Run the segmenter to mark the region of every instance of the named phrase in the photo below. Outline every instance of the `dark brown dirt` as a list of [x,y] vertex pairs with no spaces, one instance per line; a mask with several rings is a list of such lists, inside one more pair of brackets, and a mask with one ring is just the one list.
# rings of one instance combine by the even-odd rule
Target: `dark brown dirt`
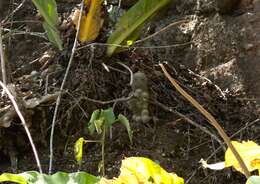
[[[187,19],[189,23],[172,27],[152,38],[137,45],[147,48],[133,48],[109,58],[105,57],[105,46],[86,47],[77,51],[65,88],[66,92],[63,96],[59,110],[54,139],[54,171],[76,172],[78,168],[73,155],[73,145],[78,138],[83,136],[87,139],[97,139],[86,132],[86,125],[92,112],[99,108],[113,107],[116,114],[122,113],[129,118],[134,134],[134,144],[130,147],[127,133],[122,125],[116,124],[112,132],[112,138],[107,137],[106,146],[106,173],[109,178],[118,174],[121,160],[125,157],[134,156],[144,156],[159,162],[167,171],[174,172],[183,177],[187,183],[245,183],[245,177],[239,173],[229,169],[214,172],[209,170],[203,170],[199,162],[201,158],[208,159],[210,163],[224,160],[224,153],[218,142],[200,129],[190,124],[175,113],[169,111],[170,107],[184,115],[207,129],[219,138],[217,133],[207,122],[204,117],[181,96],[171,85],[164,76],[157,64],[164,62],[168,70],[184,89],[204,106],[218,120],[229,136],[234,134],[233,140],[253,140],[260,143],[259,130],[259,99],[260,95],[259,32],[259,1],[242,1],[238,4],[232,4],[224,10],[213,0],[200,1],[190,0],[185,1],[179,0],[173,2],[150,22],[142,34],[143,38],[178,20]],[[61,53],[51,46],[48,41],[40,37],[27,34],[23,35],[13,35],[8,39],[4,39],[9,66],[9,82],[15,84],[20,100],[24,97],[28,99],[37,98],[57,92],[61,84],[71,51],[75,30],[71,27],[62,31],[64,49]],[[18,119],[14,118],[9,128],[0,128],[0,172],[12,172],[9,156],[15,155],[18,159],[17,173],[29,170],[38,170],[25,134]],[[141,71],[147,75],[150,95],[149,109],[152,120],[145,124],[134,122],[127,102],[110,103],[105,105],[83,97],[104,101],[129,96],[132,90],[129,84],[129,72],[116,62],[121,62],[130,67],[133,72]],[[55,102],[49,101],[26,111],[32,134],[39,152],[44,171],[48,171],[49,148],[48,143]],[[5,24],[3,28],[31,32],[44,32],[32,3],[26,2],[21,10],[16,13],[10,21],[27,21],[14,24]],[[101,159],[101,146],[94,144],[88,144],[85,149],[85,154],[82,170],[98,175],[98,165]],[[67,0],[57,1],[61,18],[66,19],[78,2]],[[104,43],[112,26],[107,22],[96,42]],[[0,110],[10,103],[7,98],[2,98],[0,102]],[[10,4],[2,16],[7,16],[14,7]],[[127,9],[132,2],[131,0],[122,6]],[[109,72],[105,69],[104,64],[109,67]],[[106,16],[105,22],[110,20]],[[0,113],[0,120],[4,113]]]

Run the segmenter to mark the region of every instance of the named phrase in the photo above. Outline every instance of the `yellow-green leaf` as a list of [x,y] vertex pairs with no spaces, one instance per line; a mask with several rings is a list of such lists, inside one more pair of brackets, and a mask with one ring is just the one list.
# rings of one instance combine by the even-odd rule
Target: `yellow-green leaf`
[[[237,151],[240,155],[249,171],[252,172],[250,171],[258,170],[260,174],[260,146],[254,142],[252,141],[243,141],[242,143],[235,141],[231,142]],[[233,166],[236,170],[244,174],[242,168],[241,168],[239,163],[236,158],[233,154],[229,147],[225,154],[225,162],[221,162],[213,164],[207,164],[205,160],[201,160],[201,162],[204,168],[210,168],[208,169],[218,170],[223,169],[227,167]]]
[[5,173],[3,174],[1,174],[0,177],[0,182],[5,182],[10,181],[8,182],[13,182],[21,184],[27,184],[27,182],[26,178],[22,176],[17,174]]
[[76,142],[74,146],[74,152],[75,158],[78,164],[80,165],[82,164],[83,150],[83,146],[85,141],[84,138],[80,137],[82,138],[79,138]]
[[94,121],[95,128],[98,134],[101,134],[103,132],[104,118],[105,117],[100,117],[100,118]]
[[[236,141],[232,141],[233,146],[234,146],[242,158],[250,172],[258,169],[259,171],[260,169],[260,146],[255,143],[256,142],[250,141],[244,141],[241,143]],[[225,161],[226,167],[232,166],[238,171],[242,173],[243,173],[242,169],[239,164],[237,160],[233,154],[230,149],[228,149],[225,154]]]

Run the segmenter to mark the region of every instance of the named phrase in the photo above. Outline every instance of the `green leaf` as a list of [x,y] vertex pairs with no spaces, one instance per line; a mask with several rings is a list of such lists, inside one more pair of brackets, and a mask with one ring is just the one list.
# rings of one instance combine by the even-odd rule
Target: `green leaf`
[[80,165],[82,164],[83,150],[83,146],[85,141],[84,138],[80,137],[82,138],[79,138],[76,142],[74,146],[74,152],[75,158],[79,166]]
[[133,143],[132,140],[132,136],[133,134],[130,126],[129,121],[124,115],[120,114],[118,116],[118,121],[122,123],[125,127],[127,130],[129,138],[131,145]]
[[117,47],[118,46],[115,46],[120,44],[124,41],[138,29],[143,25],[145,21],[146,21],[165,5],[171,1],[172,0],[139,0],[136,4],[127,11],[120,19],[116,26],[116,29],[108,39],[107,43],[111,44],[115,44],[114,45],[108,46],[107,53],[108,56],[111,56],[113,54]]
[[55,0],[32,0],[32,1],[40,13],[43,17],[44,19],[49,25],[54,27],[58,25],[59,23],[58,15],[57,10],[57,6]]
[[94,132],[96,128],[95,127],[95,121],[99,118],[100,114],[101,111],[98,109],[96,110],[92,113],[91,118],[88,124],[88,129],[91,135],[93,135]]
[[54,27],[52,27],[48,24],[45,22],[43,22],[43,26],[47,33],[48,38],[50,42],[60,50],[62,50],[63,49],[62,44],[62,42],[59,35],[59,31]]
[[22,184],[27,184],[27,182],[26,178],[20,175],[16,174],[6,173],[4,173],[0,175],[0,182],[3,182],[8,181],[17,183]]
[[[52,175],[41,174],[37,172],[33,171],[28,171],[30,172],[26,172],[19,174],[13,174],[5,173],[1,175],[0,176],[0,181],[3,182],[5,181],[14,182],[21,184],[40,184],[38,183],[47,184],[76,184],[74,183],[81,184],[93,184],[97,183],[100,179],[97,177],[92,175],[85,172],[81,172],[71,173],[70,174],[63,172],[58,172]],[[18,181],[17,178],[23,178],[23,180],[18,179]]]
[[102,111],[102,116],[106,119],[104,120],[108,123],[108,127],[112,126],[112,125],[116,120],[115,115],[112,108],[108,108],[108,109]]
[[94,121],[95,128],[98,134],[101,134],[103,130],[104,121],[104,117],[100,117],[99,119]]
[[62,50],[62,42],[60,38],[59,32],[57,28],[59,21],[56,2],[55,0],[32,0],[32,1],[40,13],[43,17],[45,21],[43,24],[43,26],[47,33],[49,39],[51,43],[54,43],[52,44],[60,49],[58,50]]
[[252,176],[247,180],[246,184],[260,184],[260,176]]

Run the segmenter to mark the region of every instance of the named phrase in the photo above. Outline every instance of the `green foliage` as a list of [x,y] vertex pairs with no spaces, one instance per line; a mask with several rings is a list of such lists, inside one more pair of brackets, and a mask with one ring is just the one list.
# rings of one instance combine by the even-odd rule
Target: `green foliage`
[[95,121],[99,118],[100,112],[99,108],[98,110],[96,110],[92,113],[91,118],[88,124],[89,124],[88,129],[91,135],[93,135],[95,130]]
[[123,124],[127,130],[130,142],[132,145],[132,130],[131,130],[129,122],[127,118],[121,114],[119,114],[117,120],[112,108],[109,108],[104,110],[103,109],[99,109],[94,111],[93,112],[87,126],[90,134],[93,135],[96,131],[100,136],[101,134],[100,140],[84,140],[84,138],[79,138],[76,142],[74,146],[74,151],[75,157],[79,165],[80,166],[81,166],[83,153],[83,147],[84,143],[91,142],[97,142],[101,144],[102,148],[102,159],[99,165],[99,171],[102,170],[104,176],[105,160],[105,156],[104,158],[105,150],[105,145],[106,131],[113,126],[114,123],[119,122]]
[[107,123],[109,127],[113,125],[114,121],[115,123],[116,121],[115,115],[112,108],[109,108],[105,110],[101,110],[101,116],[105,118],[104,119]]
[[1,175],[0,176],[0,182],[4,182],[8,181],[17,183],[22,184],[27,184],[27,180],[30,179],[25,176],[27,175],[23,176],[25,174],[21,173],[23,174],[17,174],[5,173]]
[[118,121],[122,123],[126,128],[128,133],[129,139],[132,145],[133,142],[132,141],[132,135],[133,137],[132,131],[130,126],[129,121],[124,115],[120,114],[118,116]]
[[92,175],[85,172],[78,172],[72,173],[58,172],[52,175],[41,174],[37,172],[33,171],[29,171],[23,173],[17,174],[13,174],[5,173],[1,175],[0,176],[0,182],[13,182],[21,184],[37,184],[35,183],[49,184],[93,184],[97,183],[100,179],[97,177]]
[[246,184],[260,184],[260,176],[252,176],[247,180]]
[[59,23],[59,20],[57,10],[57,6],[55,0],[32,0],[32,1],[37,8],[39,12],[43,17],[45,21],[43,22],[43,26],[47,33],[48,39],[60,50],[62,50],[62,42],[57,27]]
[[118,45],[129,40],[133,40],[136,39],[144,23],[163,7],[172,0],[139,0],[136,4],[127,11],[120,19],[116,26],[116,29],[108,39],[107,43],[111,44],[115,44],[110,46],[109,46],[107,50],[107,55],[110,56],[113,54],[117,47],[116,45]]
[[6,173],[0,175],[0,182],[13,182],[21,184],[139,184],[143,183],[150,184],[154,183],[155,184],[184,184],[184,179],[180,177],[174,173],[169,173],[160,166],[151,160],[147,158],[141,157],[128,157],[123,160],[120,169],[120,174],[117,178],[109,179],[97,177],[92,175],[85,172],[68,173],[62,172],[58,172],[52,175],[41,174],[37,172],[33,171],[26,172],[18,174],[14,174]]
[[121,114],[120,113],[116,120],[116,118],[112,108],[107,108],[109,109],[103,110],[104,109],[96,110],[92,113],[91,118],[88,124],[88,129],[91,135],[93,135],[96,129],[96,131],[99,135],[100,134],[108,128],[112,127],[113,124],[117,122],[119,122],[123,124],[127,130],[130,142],[131,142],[132,145],[132,130],[131,130],[129,122],[127,118]]
[[62,42],[59,35],[59,30],[58,32],[57,28],[49,26],[50,25],[45,22],[43,22],[43,26],[47,33],[48,38],[51,43],[60,50],[62,50],[63,49],[62,44]]

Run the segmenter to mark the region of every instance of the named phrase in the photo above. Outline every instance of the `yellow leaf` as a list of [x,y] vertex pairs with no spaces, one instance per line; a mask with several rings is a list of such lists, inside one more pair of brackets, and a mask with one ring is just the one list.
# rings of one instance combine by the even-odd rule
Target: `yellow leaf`
[[[102,12],[102,6],[103,0],[85,0],[84,2],[87,10],[83,13],[81,20],[79,35],[79,40],[82,42],[88,42],[92,41],[96,39],[103,24],[103,19],[101,18]],[[77,9],[74,13],[72,17],[72,22],[77,26],[80,13],[80,10]]]
[[146,184],[153,184],[149,182],[150,183],[147,183],[139,181],[138,180],[136,177],[137,176],[131,175],[127,175],[129,176],[120,176],[117,178],[109,180],[110,179],[101,178],[101,179],[98,184],[141,184],[139,183]]
[[85,141],[84,138],[80,137],[82,138],[79,138],[76,142],[74,146],[74,151],[75,157],[79,165],[81,165],[82,161],[83,151],[83,145]]
[[132,40],[127,40],[127,45],[129,46],[133,45],[134,41]]
[[147,158],[141,157],[131,157],[127,158],[122,161],[121,172],[119,179],[123,179],[125,180],[130,177],[133,182],[135,177],[139,183],[143,183],[148,184],[148,183],[161,184],[183,184],[184,182],[183,178],[178,177],[176,174],[167,172],[157,164],[151,160]]
[[[246,141],[248,142],[242,141],[244,142],[240,143],[236,141],[232,141],[232,143],[237,150],[240,155],[241,156],[250,172],[258,169],[259,171],[260,167],[260,146],[255,143],[256,142],[250,141]],[[238,162],[233,154],[230,149],[228,149],[225,154],[225,163],[226,167],[232,166],[238,171],[242,173],[244,173],[243,172]]]
[[169,173],[167,172],[157,164],[151,160],[147,158],[141,157],[130,157],[123,160],[122,163],[120,170],[121,172],[119,177],[110,180],[103,178],[100,180],[98,184],[184,184],[184,179],[180,177],[173,173]]

